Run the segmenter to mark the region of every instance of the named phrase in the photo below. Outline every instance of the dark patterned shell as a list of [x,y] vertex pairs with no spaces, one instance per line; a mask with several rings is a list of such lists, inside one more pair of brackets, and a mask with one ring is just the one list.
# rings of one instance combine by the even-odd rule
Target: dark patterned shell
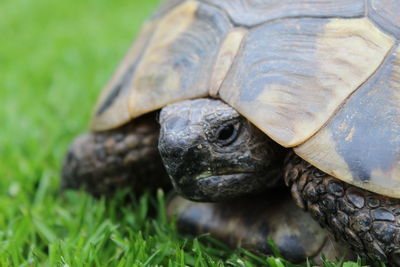
[[99,131],[115,128],[141,115],[178,101],[207,96],[220,98],[236,109],[277,142],[286,147],[294,147],[295,152],[317,167],[345,181],[372,191],[400,198],[400,15],[400,0],[169,0],[147,22],[131,50],[103,92],[98,102],[92,123],[92,130]]

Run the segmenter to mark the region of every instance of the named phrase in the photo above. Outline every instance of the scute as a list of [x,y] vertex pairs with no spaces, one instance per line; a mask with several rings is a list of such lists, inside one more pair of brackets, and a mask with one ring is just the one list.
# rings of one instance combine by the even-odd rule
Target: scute
[[149,41],[158,22],[156,18],[147,22],[143,27],[134,44],[130,49],[115,73],[103,90],[96,104],[91,124],[91,129],[97,131],[111,129],[120,126],[131,119],[127,99],[130,93],[131,88],[129,87],[132,77],[136,74],[137,66],[142,57],[143,52]]
[[[92,124],[92,130],[106,130],[120,125],[134,118],[146,113],[160,108],[167,104],[186,99],[207,96],[210,86],[210,80],[214,59],[218,53],[221,43],[232,27],[231,23],[224,13],[213,7],[194,1],[187,1],[172,9],[162,17],[158,19],[151,33],[151,38],[141,50],[135,49],[141,55],[130,62],[134,62],[134,71],[130,71],[129,64],[124,64],[117,73],[126,73],[115,77],[108,87],[117,88],[121,87],[124,89],[106,89]],[[115,109],[106,109],[111,116],[104,116],[98,112],[105,100],[113,98]],[[124,91],[114,97],[116,90]],[[122,82],[124,87],[118,86]]]
[[91,129],[97,131],[106,130],[118,127],[131,119],[127,99],[130,92],[130,88],[129,84],[136,71],[137,66],[140,61],[145,50],[159,21],[160,18],[172,9],[187,0],[168,0],[162,2],[160,6],[143,26],[134,43],[124,58],[108,83],[103,90],[98,100],[94,110],[93,118],[91,124]]
[[287,19],[265,24],[251,30],[244,42],[243,47],[230,71],[219,92],[221,98],[235,108],[278,143],[286,147],[292,147],[304,142],[320,129],[344,100],[373,74],[382,62],[394,43],[393,39],[380,31],[366,19]]
[[317,167],[338,178],[349,183],[371,191],[400,199],[400,49],[398,45],[390,54],[380,69],[374,74],[372,78],[355,92],[324,128],[308,141],[295,149],[297,154]]
[[130,113],[134,117],[162,107],[168,104],[181,100],[198,97],[207,96],[210,85],[210,78],[214,60],[219,50],[221,42],[232,27],[227,17],[217,9],[192,1],[188,1],[167,14],[155,32],[151,43],[147,49],[138,67],[138,71],[133,80],[131,93],[129,101]]
[[364,16],[365,10],[365,0],[316,0],[312,1],[308,0],[201,0],[203,1],[221,8],[227,12],[236,25],[243,26],[253,26],[273,20],[283,18],[305,17],[326,18],[351,18]]

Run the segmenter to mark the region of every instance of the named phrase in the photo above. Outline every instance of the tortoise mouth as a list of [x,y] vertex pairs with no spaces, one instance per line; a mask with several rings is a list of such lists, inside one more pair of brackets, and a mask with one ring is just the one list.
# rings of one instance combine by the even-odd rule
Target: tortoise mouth
[[189,182],[188,181],[182,184],[174,184],[175,188],[180,194],[186,198],[194,201],[209,202],[217,202],[234,198],[248,194],[258,192],[267,187],[262,185],[264,179],[263,179],[255,173],[251,172],[240,172],[238,173],[223,174],[217,175],[199,176]]

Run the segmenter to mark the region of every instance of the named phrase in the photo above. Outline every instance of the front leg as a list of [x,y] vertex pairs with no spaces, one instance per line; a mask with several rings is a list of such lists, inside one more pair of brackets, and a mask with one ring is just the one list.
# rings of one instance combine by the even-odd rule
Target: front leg
[[400,200],[380,195],[355,187],[327,174],[312,166],[293,153],[288,156],[286,161],[285,180],[287,184],[291,189],[294,198],[297,204],[305,210],[309,211],[314,218],[323,226],[332,232],[337,240],[343,241],[347,245],[354,251],[363,256],[369,256],[374,259],[377,258],[382,261],[387,262],[395,266],[400,266]]
[[129,124],[107,132],[91,133],[87,133],[75,139],[71,146],[64,160],[62,175],[62,188],[69,188],[74,189],[83,188],[92,194],[97,196],[104,195],[111,195],[117,190],[123,188],[130,188],[135,192],[139,192],[146,188],[158,188],[156,187],[168,188],[170,185],[169,179],[165,171],[157,148],[159,133],[159,126],[156,121],[155,114],[149,114],[135,120]]
[[249,196],[220,203],[204,203],[192,202],[177,196],[169,205],[168,210],[169,215],[176,215],[178,229],[182,234],[197,235],[208,233],[213,237],[224,242],[233,247],[240,247],[263,254],[273,254],[267,241],[270,237],[274,241],[284,258],[296,263],[304,262],[308,257],[320,263],[320,257],[322,253],[329,259],[341,258],[346,254],[350,257],[350,252],[340,246],[336,248],[336,243],[329,239],[327,232],[320,227],[309,215],[297,207],[292,200],[289,192],[281,189],[274,189],[274,192],[265,192],[261,195],[255,196]]

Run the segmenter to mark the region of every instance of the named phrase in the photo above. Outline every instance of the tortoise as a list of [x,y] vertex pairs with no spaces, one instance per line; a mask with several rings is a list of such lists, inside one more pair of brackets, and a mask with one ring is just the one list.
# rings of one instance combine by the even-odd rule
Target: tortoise
[[[212,232],[231,243],[245,243],[261,251],[264,243],[256,241],[259,236],[268,237],[282,230],[276,220],[290,220],[287,212],[295,218],[293,227],[298,230],[277,238],[279,248],[298,246],[290,256],[312,256],[307,244],[325,234],[313,223],[301,224],[309,219],[305,214],[296,212],[281,189],[283,181],[288,186],[295,203],[307,212],[337,240],[345,243],[356,253],[400,265],[400,127],[400,1],[390,0],[171,0],[164,3],[144,25],[136,41],[99,98],[91,124],[91,131],[75,140],[66,157],[63,169],[63,187],[68,188],[83,187],[95,195],[106,194],[124,186],[139,191],[146,187],[168,187],[170,177],[175,190],[186,198],[199,202],[221,202],[213,205],[177,200],[171,209],[179,210],[181,225],[190,232]],[[275,208],[283,204],[290,208]]]

